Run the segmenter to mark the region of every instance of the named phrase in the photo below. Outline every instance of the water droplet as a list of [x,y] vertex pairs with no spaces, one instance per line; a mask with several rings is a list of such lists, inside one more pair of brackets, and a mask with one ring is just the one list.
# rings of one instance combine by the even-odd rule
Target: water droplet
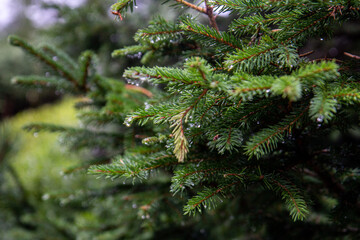
[[128,127],[130,127],[133,119],[132,117],[128,117],[125,121],[124,124]]
[[151,106],[148,102],[145,102],[145,110],[148,110]]
[[42,200],[46,201],[47,200],[51,197],[50,196],[49,194],[45,194],[42,196]]

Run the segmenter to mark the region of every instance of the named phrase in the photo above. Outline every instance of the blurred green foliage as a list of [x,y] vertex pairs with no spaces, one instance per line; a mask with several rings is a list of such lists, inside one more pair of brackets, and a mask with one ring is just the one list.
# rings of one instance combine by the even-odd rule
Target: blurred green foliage
[[[130,239],[151,239],[154,233],[152,223],[143,219],[146,215],[141,207],[148,204],[146,200],[132,197],[130,192],[140,190],[140,186],[133,186],[131,182],[121,184],[105,181],[98,181],[92,176],[87,176],[81,165],[82,159],[92,153],[79,152],[71,155],[65,148],[62,136],[44,132],[28,133],[22,130],[23,125],[32,122],[45,122],[70,126],[78,124],[75,118],[74,99],[66,99],[54,105],[49,105],[19,113],[14,117],[1,124],[0,139],[0,219],[6,221],[0,221],[0,239],[112,239],[116,237]],[[72,57],[77,57],[82,50],[91,49],[101,58],[99,70],[108,76],[119,77],[125,68],[140,63],[138,58],[130,57],[110,62],[111,50],[133,43],[132,37],[137,29],[145,25],[151,17],[149,13],[164,11],[164,8],[147,2],[138,14],[129,16],[127,23],[116,21],[109,13],[110,1],[95,0],[79,8],[74,9],[61,5],[44,4],[43,8],[57,9],[59,20],[55,25],[42,29],[35,28],[22,14],[11,30],[35,43],[51,43],[67,51]],[[0,120],[30,106],[36,106],[62,96],[62,92],[14,87],[10,82],[11,77],[18,75],[36,74],[43,75],[51,74],[51,70],[42,68],[38,60],[24,54],[18,49],[9,46],[3,37],[0,41],[0,65],[2,70],[0,74]],[[170,224],[168,216],[163,216],[163,222]],[[158,227],[167,229],[170,225],[163,225]],[[26,5],[18,7],[26,11]],[[173,14],[168,14],[169,18],[177,17]],[[123,204],[125,198],[127,205]],[[33,0],[26,3],[32,4]],[[152,194],[150,190],[147,194]]]
[[[80,53],[85,50],[93,50],[99,57],[99,67],[102,73],[107,76],[119,78],[126,67],[139,64],[140,59],[133,57],[118,59],[111,59],[111,52],[115,49],[134,43],[133,36],[138,28],[144,27],[151,17],[150,13],[165,13],[166,7],[159,7],[158,4],[150,4],[156,0],[149,1],[145,1],[141,5],[142,7],[132,15],[129,15],[126,22],[117,21],[110,13],[111,0],[92,0],[90,5],[85,1],[80,7],[72,9],[66,5],[60,4],[50,4],[45,1],[40,1],[31,0],[27,1],[20,1],[18,7],[18,12],[29,12],[32,6],[55,11],[57,20],[55,24],[41,28],[37,28],[26,16],[30,14],[18,14],[11,26],[4,31],[0,36],[0,64],[1,68],[0,77],[0,120],[5,117],[8,117],[25,108],[30,107],[34,107],[61,97],[63,93],[48,90],[26,89],[12,86],[10,81],[12,76],[33,74],[44,75],[49,74],[49,69],[42,69],[37,59],[25,55],[18,49],[12,48],[6,41],[7,33],[15,33],[31,42],[38,43],[50,43],[62,49],[68,53],[73,57],[78,57]],[[166,12],[169,19],[178,17],[174,12],[170,11]]]
[[[74,107],[75,99],[67,99],[52,105],[46,105],[37,109],[26,110],[0,125],[0,219],[6,219],[0,223],[0,239],[110,239],[106,236],[138,236],[140,240],[146,238],[151,232],[138,233],[142,226],[135,220],[142,217],[135,213],[139,210],[133,208],[129,200],[129,206],[120,206],[116,203],[128,193],[125,191],[117,197],[103,199],[103,191],[110,195],[118,190],[113,182],[98,181],[92,176],[86,175],[81,169],[77,169],[72,173],[63,173],[67,170],[81,162],[81,153],[76,154],[67,152],[61,142],[61,136],[53,133],[42,132],[38,133],[30,133],[22,130],[22,126],[30,122],[46,121],[51,123],[72,126],[77,124]],[[103,226],[113,226],[113,229],[103,229]],[[124,185],[124,189],[129,188],[132,183]],[[118,210],[113,206],[119,206]]]

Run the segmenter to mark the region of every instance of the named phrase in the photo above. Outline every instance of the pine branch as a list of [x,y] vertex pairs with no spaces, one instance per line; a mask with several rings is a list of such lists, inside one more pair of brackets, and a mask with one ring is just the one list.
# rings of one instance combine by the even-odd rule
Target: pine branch
[[242,179],[239,181],[233,182],[216,189],[206,188],[196,196],[187,201],[187,205],[184,206],[184,210],[185,214],[192,215],[194,215],[198,210],[198,212],[202,212],[201,206],[202,206],[206,209],[214,209],[216,205],[216,201],[220,199],[215,199],[215,198],[219,193],[223,193],[224,196],[225,189],[226,190],[235,185],[237,185],[243,183]]
[[216,131],[216,137],[212,138],[207,144],[211,150],[212,150],[216,149],[219,154],[224,154],[226,150],[230,153],[234,150],[237,152],[239,147],[243,144],[243,134],[241,130],[236,128],[231,127],[228,129],[220,129]]
[[190,109],[188,107],[188,109],[181,113],[172,117],[172,118],[169,120],[174,122],[171,126],[172,129],[173,127],[174,145],[175,145],[174,149],[174,153],[177,158],[179,162],[184,162],[184,160],[189,150],[188,149],[188,142],[184,133],[184,127],[183,122],[186,122],[186,116]]
[[273,59],[271,51],[277,48],[273,43],[265,43],[264,43],[254,47],[245,48],[240,50],[238,50],[234,53],[228,55],[225,60],[224,65],[229,70],[234,70],[232,69],[248,72],[252,70],[256,67],[256,69],[263,68],[269,65],[269,64]]
[[60,49],[57,48],[51,45],[45,44],[43,45],[40,46],[40,47],[43,51],[48,53],[52,55],[53,57],[57,58],[66,65],[66,67],[72,70],[72,71],[76,71],[76,70],[78,67],[78,65],[70,56]]
[[180,169],[176,170],[172,179],[171,191],[175,194],[181,191],[181,192],[185,190],[185,187],[192,188],[202,183],[205,184],[205,182],[218,181],[218,178],[223,176],[226,171],[227,170],[231,169],[231,166],[227,167],[224,167],[224,162],[220,163],[216,161],[221,159],[200,162],[196,164],[190,164],[182,165]]
[[74,84],[75,87],[78,87],[78,84],[74,75],[55,60],[51,57],[47,55],[42,51],[38,49],[35,48],[21,39],[15,36],[9,36],[9,38],[8,39],[11,45],[20,47],[28,53],[33,56],[37,58],[52,68],[61,75]]
[[119,20],[123,20],[122,14],[130,8],[130,9],[132,13],[134,5],[136,5],[136,0],[118,0],[118,3],[116,3],[111,6],[112,12],[112,14],[116,15],[121,19]]
[[[293,40],[297,37],[304,32],[308,30],[310,30],[310,28],[322,22],[323,21],[328,19],[332,14],[332,12],[328,13],[314,21],[308,22],[311,24],[307,24],[309,25],[303,27],[299,30],[293,34],[282,41],[282,43],[287,43]],[[284,34],[285,38],[286,36],[287,31],[282,31],[285,32],[285,36]]]
[[285,201],[287,207],[290,212],[290,214],[294,221],[300,220],[304,220],[309,213],[309,210],[307,205],[305,201],[301,195],[299,194],[299,190],[294,186],[292,186],[285,181],[283,180],[277,180],[274,178],[265,178],[264,180],[272,183],[275,184],[275,188],[271,186],[271,189],[275,190],[276,192],[280,192],[283,200]]
[[151,69],[143,67],[134,67],[126,70],[123,75],[125,78],[129,78],[143,80],[147,80],[156,84],[165,83],[170,84],[171,82],[178,83],[197,85],[199,81],[194,81],[188,73],[182,69],[177,69],[165,67],[156,67]]
[[161,40],[162,41],[167,42],[171,39],[173,41],[175,41],[181,37],[182,30],[179,25],[175,23],[171,23],[161,17],[157,17],[149,23],[149,25],[147,28],[139,30],[135,35],[134,39],[136,40],[134,41],[141,42],[146,41],[150,43],[154,43]]
[[[149,155],[143,155],[145,156],[137,155],[128,155],[119,158],[110,164],[100,165],[94,165],[89,168],[88,173],[98,175],[104,176],[107,178],[127,178],[143,180],[148,178],[150,173],[154,170],[164,168],[173,167],[183,163],[178,161],[175,157],[164,152],[158,152],[160,153]],[[188,161],[185,164],[198,162],[203,161],[203,159],[192,159]]]
[[315,92],[315,96],[312,98],[310,107],[309,112],[310,117],[318,122],[321,122],[328,123],[329,120],[334,117],[337,111],[337,100],[328,93],[327,91],[323,90],[318,90],[318,88]]
[[191,36],[196,40],[200,41],[204,46],[212,46],[217,45],[217,42],[225,46],[223,47],[227,47],[222,51],[226,51],[236,49],[241,49],[242,46],[240,41],[239,41],[233,36],[232,35],[225,32],[220,32],[217,30],[198,24],[193,22],[194,21],[186,20],[188,21],[183,21],[183,27],[182,25],[183,30],[188,32],[190,36]]
[[89,70],[93,57],[94,57],[94,53],[90,51],[84,51],[79,58],[79,64],[81,73],[79,83],[82,89],[86,92],[88,91],[88,84],[87,86],[89,74],[90,68]]
[[17,84],[26,87],[39,88],[55,88],[59,90],[64,90],[70,93],[76,93],[77,91],[72,84],[65,80],[61,78],[55,77],[49,77],[33,76],[29,75],[31,76],[17,76],[11,79],[12,84]]
[[229,93],[234,96],[240,96],[244,101],[248,100],[252,100],[255,95],[258,95],[263,96],[268,95],[268,97],[272,87],[272,85],[276,80],[274,77],[270,76],[254,76],[247,74],[245,74],[235,73],[231,79],[231,83],[229,83],[232,89]]
[[248,140],[244,149],[246,154],[251,158],[255,156],[258,159],[266,155],[271,153],[277,146],[278,142],[282,141],[285,135],[290,134],[293,128],[300,120],[309,109],[310,105],[300,111],[299,110],[292,113],[285,119],[276,125],[264,129],[257,133]]
[[128,116],[125,121],[125,125],[130,126],[135,121],[137,121],[139,125],[145,125],[148,121],[152,121],[156,124],[161,124],[167,122],[174,116],[179,114],[184,110],[182,109],[178,109],[178,105],[174,103],[166,103],[164,104],[159,104],[155,106],[153,106],[147,109],[140,109],[137,111]]
[[138,54],[139,52],[142,53],[147,51],[152,50],[150,46],[136,45],[132,45],[134,46],[127,46],[121,49],[114,50],[111,55],[112,55],[112,57],[126,56],[132,54]]
[[188,142],[184,133],[184,125],[183,125],[187,120],[188,114],[197,104],[202,97],[207,93],[208,89],[204,89],[200,96],[197,98],[195,102],[184,111],[174,116],[169,120],[174,122],[171,126],[173,129],[174,142],[175,146],[174,149],[174,153],[177,158],[179,162],[183,162],[189,150],[188,149]]
[[242,36],[251,35],[255,32],[265,32],[269,34],[271,33],[271,29],[273,25],[281,23],[285,19],[292,18],[296,17],[302,13],[300,10],[295,9],[293,10],[277,12],[272,13],[263,15],[258,14],[250,16],[240,18],[233,21],[229,27],[230,30],[235,32],[238,36]]

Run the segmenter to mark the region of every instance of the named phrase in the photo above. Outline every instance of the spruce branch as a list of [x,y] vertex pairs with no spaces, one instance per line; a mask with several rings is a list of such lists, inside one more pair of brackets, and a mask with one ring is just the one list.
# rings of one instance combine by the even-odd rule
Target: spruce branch
[[238,50],[234,53],[228,55],[225,60],[224,65],[229,70],[238,69],[244,71],[248,71],[253,70],[255,66],[258,68],[265,68],[272,60],[273,62],[271,51],[279,47],[272,44],[265,43],[260,45],[253,47],[246,48]]
[[169,84],[174,83],[174,84],[179,83],[189,85],[193,85],[202,86],[202,82],[197,81],[196,82],[188,72],[181,69],[162,67],[149,68],[141,67],[134,67],[126,70],[123,75],[125,78],[129,78],[141,80],[147,80],[156,84],[165,83]]
[[65,90],[72,93],[76,93],[77,89],[74,88],[73,84],[70,83],[61,78],[57,77],[51,77],[33,76],[30,75],[26,76],[17,76],[12,78],[11,81],[13,84],[17,84],[25,87],[29,87],[34,88],[32,87],[39,88],[54,88],[60,90]]
[[111,55],[112,57],[125,56],[132,54],[137,54],[152,50],[151,46],[143,45],[135,45],[131,46],[127,46],[121,49],[114,50]]
[[79,63],[81,74],[79,81],[79,83],[82,89],[86,92],[88,91],[88,81],[89,73],[90,69],[89,68],[91,64],[92,59],[94,54],[90,51],[84,51],[79,58]]
[[303,27],[295,33],[293,34],[283,41],[282,42],[284,45],[292,40],[293,40],[297,37],[302,33],[308,30],[312,27],[329,18],[332,14],[332,12],[328,13],[323,16],[322,16],[316,20],[307,25],[308,26]]
[[18,37],[14,36],[9,36],[8,39],[11,45],[20,47],[28,53],[33,56],[37,58],[52,68],[62,76],[74,84],[75,87],[78,87],[78,84],[76,80],[76,76],[75,76],[66,68],[61,64],[60,64],[53,58],[49,56],[44,52],[40,50],[35,48],[31,45],[27,43],[23,40]]
[[201,94],[192,105],[182,112],[174,116],[169,120],[174,122],[171,126],[173,129],[174,142],[175,146],[174,149],[174,153],[177,158],[179,162],[184,162],[184,160],[189,150],[188,149],[188,142],[185,135],[184,123],[187,121],[188,113],[196,106],[198,102],[208,91],[208,89],[204,89],[202,93]]
[[187,201],[187,205],[184,206],[184,210],[185,214],[192,215],[194,215],[198,210],[198,212],[202,212],[202,210],[201,206],[202,206],[207,209],[211,209],[215,208],[217,199],[214,199],[214,197],[221,193],[224,195],[225,191],[229,188],[233,186],[238,185],[243,183],[243,180],[239,180],[241,181],[236,181],[226,185],[220,187],[216,189],[212,188],[206,188],[196,196]]
[[[15,39],[11,40],[55,70],[60,77],[18,76],[13,81],[25,86],[54,87],[78,94],[86,92],[86,96],[77,106],[81,122],[87,125],[83,128],[35,124],[26,127],[34,131],[61,132],[66,138],[65,142],[76,150],[84,148],[101,149],[100,157],[88,160],[72,169],[90,167],[88,173],[107,178],[141,180],[143,184],[129,189],[126,183],[115,190],[105,191],[105,195],[111,195],[115,203],[132,200],[140,202],[139,213],[149,214],[170,206],[176,208],[181,202],[180,198],[170,203],[168,187],[173,194],[188,190],[189,199],[184,207],[184,213],[191,215],[206,208],[212,208],[229,195],[241,196],[241,201],[259,205],[260,220],[264,220],[264,233],[274,217],[262,211],[262,206],[267,206],[270,211],[288,210],[293,221],[303,220],[310,214],[308,223],[318,226],[318,220],[324,218],[329,229],[336,225],[326,215],[331,212],[339,214],[340,221],[344,220],[342,209],[358,205],[356,183],[360,179],[355,163],[359,154],[357,140],[353,142],[357,126],[360,95],[357,66],[352,63],[360,57],[350,53],[344,53],[349,59],[328,61],[305,59],[313,52],[299,53],[305,42],[312,37],[331,36],[333,24],[359,20],[359,3],[355,1],[243,0],[187,1],[177,0],[172,2],[193,9],[209,19],[210,26],[202,25],[195,16],[187,15],[174,22],[158,17],[153,19],[147,27],[138,31],[135,36],[137,44],[114,51],[112,56],[127,56],[141,58],[141,64],[157,57],[162,65],[153,67],[131,67],[125,71],[123,77],[137,85],[129,84],[97,74],[93,65],[94,53],[84,52],[76,62],[57,49],[46,46],[35,48]],[[136,5],[135,0],[118,0],[111,11],[122,20],[125,10]],[[218,27],[215,11],[235,13],[238,19],[229,16],[230,25]],[[250,217],[243,208],[239,211],[227,201],[220,211],[228,209],[235,214],[241,212],[244,221]],[[261,184],[281,196],[273,204],[269,204],[268,192],[261,188]],[[172,217],[162,213],[154,216],[153,223],[164,221],[171,226]],[[303,191],[315,201],[316,206],[311,213]],[[320,163],[310,171],[301,167],[315,162]],[[161,204],[159,200],[168,200],[170,204]],[[329,208],[327,201],[338,206]],[[333,140],[335,132],[341,141]],[[284,222],[279,213],[277,220]],[[243,189],[251,190],[243,195]],[[349,194],[355,197],[347,201]],[[238,206],[239,198],[234,201]]]
[[255,156],[258,160],[263,156],[273,152],[273,150],[277,148],[278,142],[282,141],[285,135],[291,133],[293,128],[310,108],[310,106],[305,107],[307,108],[294,112],[281,122],[273,126],[264,129],[257,133],[248,140],[244,148],[245,152],[249,157],[249,159]]
[[220,43],[226,45],[226,46],[231,48],[232,49],[227,49],[225,50],[241,49],[241,41],[239,46],[239,41],[233,36],[232,35],[225,32],[220,32],[210,28],[200,25],[189,20],[186,21],[183,21],[183,29],[189,33],[196,40],[201,40],[201,43],[206,46],[212,46],[216,44],[216,43]]
[[295,186],[291,185],[285,181],[283,180],[278,180],[274,178],[270,178],[270,179],[265,178],[266,180],[275,184],[275,187],[270,186],[270,189],[271,188],[277,192],[280,192],[283,200],[284,200],[289,211],[294,221],[300,220],[304,220],[309,213],[309,210],[305,200],[304,199],[299,193],[299,191]]
[[57,58],[65,64],[67,65],[65,66],[73,71],[77,71],[75,70],[79,67],[76,61],[73,60],[70,56],[60,49],[48,44],[45,44],[40,46],[40,47],[44,52],[48,53],[56,58]]
[[184,162],[184,160],[189,150],[188,149],[188,142],[186,137],[184,133],[184,125],[183,121],[187,122],[186,121],[186,115],[188,111],[189,110],[185,110],[185,111],[180,113],[180,114],[173,116],[170,120],[174,122],[171,126],[172,129],[173,127],[174,145],[175,145],[174,149],[174,153],[177,158],[179,162]]
[[175,156],[170,155],[165,152],[159,152],[159,153],[148,155],[143,156],[135,155],[126,155],[122,157],[119,157],[110,164],[96,165],[91,166],[88,171],[89,174],[104,176],[108,178],[127,178],[143,180],[148,178],[150,173],[154,170],[174,167],[182,164],[197,163],[205,160],[201,158],[195,158],[191,159],[185,163],[183,162],[179,162]]
[[[138,42],[142,42],[146,41],[150,44],[154,44],[158,41],[167,42],[170,38],[174,43],[174,41],[179,40],[183,31],[180,27],[180,25],[176,23],[170,22],[165,19],[161,17],[156,17],[158,18],[155,18],[150,22],[148,27],[140,30],[136,33],[134,39]],[[180,21],[187,17],[181,17],[179,21]]]
[[119,17],[121,21],[122,20],[123,20],[122,14],[129,8],[130,8],[132,12],[133,10],[134,5],[136,5],[136,0],[118,0],[118,2],[112,5],[111,8],[112,12],[111,13]]
[[316,95],[312,98],[310,107],[309,112],[310,117],[318,122],[321,122],[328,123],[329,120],[334,117],[337,111],[337,100],[327,92],[328,91],[316,89],[315,94]]

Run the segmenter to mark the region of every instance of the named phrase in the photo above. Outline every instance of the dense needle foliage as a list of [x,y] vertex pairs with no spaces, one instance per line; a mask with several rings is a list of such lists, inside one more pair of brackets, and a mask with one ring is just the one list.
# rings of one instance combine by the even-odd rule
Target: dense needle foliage
[[[358,56],[348,52],[343,61],[328,58],[311,59],[312,51],[304,53],[300,50],[310,38],[331,38],[335,28],[348,22],[359,21],[360,2],[356,1],[310,1],[304,0],[268,1],[227,0],[190,2],[177,0],[171,6],[178,10],[191,9],[174,23],[156,16],[148,27],[137,32],[135,38],[138,44],[113,51],[113,57],[137,56],[143,63],[153,65],[128,68],[123,75],[127,82],[104,77],[98,73],[92,52],[86,51],[75,61],[62,51],[47,45],[36,48],[16,36],[9,37],[10,44],[20,47],[46,64],[54,73],[50,76],[20,76],[13,79],[14,83],[37,87],[53,87],[72,94],[85,96],[76,104],[83,127],[73,128],[37,123],[28,125],[26,129],[64,132],[72,149],[101,149],[101,155],[88,160],[90,174],[133,182],[137,186],[134,194],[141,196],[149,203],[141,206],[142,216],[158,224],[166,222],[182,222],[177,228],[188,227],[180,215],[191,215],[208,214],[209,221],[202,222],[211,238],[221,238],[211,231],[211,224],[221,224],[221,219],[233,219],[225,232],[240,224],[245,225],[227,236],[245,236],[256,226],[258,236],[276,236],[276,230],[286,226],[284,237],[300,238],[300,231],[308,231],[307,235],[319,239],[347,236],[351,238],[359,235],[359,170],[358,166],[360,121],[359,108],[360,96]],[[112,6],[112,13],[125,22],[127,10],[134,10],[135,1],[122,0]],[[217,22],[223,12],[233,19],[229,25],[221,26]],[[171,62],[173,66],[163,66],[162,62]],[[303,230],[307,225],[312,230]]]

